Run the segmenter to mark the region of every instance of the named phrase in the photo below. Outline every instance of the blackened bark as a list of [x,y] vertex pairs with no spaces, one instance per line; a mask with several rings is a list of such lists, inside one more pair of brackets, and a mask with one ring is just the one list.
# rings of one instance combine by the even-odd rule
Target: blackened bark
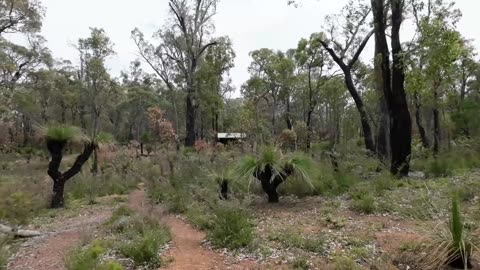
[[225,179],[220,183],[220,199],[224,200],[228,200],[229,187],[228,186],[228,181],[229,180]]
[[188,92],[186,99],[186,131],[185,146],[190,147],[194,146],[194,145],[196,138],[195,127],[196,129],[196,110],[194,98],[192,93]]
[[51,204],[51,208],[56,209],[65,207],[64,206],[64,191],[65,181],[62,179],[56,179],[58,180],[54,180],[53,191],[52,199]]
[[344,74],[344,78],[347,89],[354,100],[358,113],[359,111],[364,140],[366,149],[371,153],[375,153],[375,147],[374,143],[372,130],[369,122],[368,117],[363,101],[358,92],[353,81],[351,70],[361,53],[365,47],[373,32],[367,35],[364,39],[361,45],[352,60],[347,65],[344,62],[326,42],[320,41],[323,47],[325,48],[332,58],[342,70]]
[[388,44],[385,32],[386,28],[385,3],[383,0],[371,0],[372,9],[374,18],[376,49],[376,61],[379,61],[380,65],[381,76],[383,80],[383,90],[389,111],[390,121],[390,143],[392,159],[390,169],[392,174],[402,177],[408,175],[411,150],[411,120],[405,93],[404,84],[405,78],[402,51],[400,40],[400,28],[402,23],[403,1],[399,0],[391,0],[391,7],[392,12],[391,19],[391,23],[392,27],[391,38],[393,61],[391,69],[390,69]]
[[373,135],[371,127],[368,120],[368,116],[363,102],[354,85],[351,73],[351,69],[347,71],[343,71],[345,72],[345,81],[347,88],[351,95],[354,100],[355,104],[360,115],[362,130],[366,149],[373,153],[375,152],[375,147],[373,139]]
[[390,140],[389,135],[390,125],[388,108],[382,92],[382,97],[380,101],[380,120],[377,133],[376,143],[376,147],[377,157],[383,162],[387,162],[390,157]]
[[374,68],[375,78],[375,85],[376,91],[379,97],[379,106],[380,118],[376,138],[376,150],[377,156],[382,163],[386,163],[390,158],[390,140],[389,136],[390,124],[390,119],[387,102],[383,91],[384,83],[384,79],[382,75],[382,58],[377,56],[382,56],[382,49],[379,42],[375,42],[375,47]]
[[269,203],[278,203],[279,201],[279,196],[277,190],[278,186],[284,181],[279,181],[278,176],[277,176],[273,182],[269,179],[262,179],[261,182],[262,187],[263,191],[267,194]]
[[84,150],[77,158],[71,168],[64,173],[60,173],[59,168],[63,157],[62,152],[66,145],[66,141],[58,141],[47,139],[47,146],[49,153],[50,151],[51,159],[48,168],[48,174],[54,182],[53,188],[53,192],[51,204],[51,208],[62,208],[64,205],[64,187],[66,182],[79,172],[84,164],[90,157],[95,147],[94,143],[90,143],[85,145]]
[[401,0],[392,0],[391,3],[392,14],[391,18],[392,22],[392,32],[391,37],[393,62],[392,65],[392,83],[391,94],[386,95],[390,111],[391,125],[390,136],[391,140],[392,156],[391,173],[402,177],[407,176],[410,168],[411,143],[412,139],[412,124],[404,87],[405,79],[403,56],[403,52],[400,40],[400,30],[403,19],[403,8],[404,2]]
[[424,127],[422,122],[421,111],[421,102],[417,92],[415,92],[413,96],[414,97],[415,107],[415,116],[417,128],[418,128],[422,144],[423,147],[427,149],[430,147],[430,143],[426,133],[426,131]]
[[277,190],[278,186],[285,181],[288,176],[292,174],[291,168],[285,167],[282,173],[278,175],[273,176],[273,169],[270,165],[266,165],[264,170],[255,172],[254,175],[261,183],[263,191],[267,194],[269,203],[279,203],[279,196]]

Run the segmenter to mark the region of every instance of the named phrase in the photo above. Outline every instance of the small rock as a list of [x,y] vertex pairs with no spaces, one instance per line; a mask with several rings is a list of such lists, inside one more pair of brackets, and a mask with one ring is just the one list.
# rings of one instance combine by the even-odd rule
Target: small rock
[[423,172],[409,172],[408,177],[412,178],[413,179],[425,179],[426,177],[425,173]]

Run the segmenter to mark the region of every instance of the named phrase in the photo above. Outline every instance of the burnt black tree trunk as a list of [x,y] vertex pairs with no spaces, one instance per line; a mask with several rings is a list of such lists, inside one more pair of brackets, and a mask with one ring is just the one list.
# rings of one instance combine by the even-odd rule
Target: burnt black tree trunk
[[196,139],[196,135],[195,131],[196,127],[196,116],[197,116],[194,102],[193,93],[188,93],[186,99],[186,131],[185,146],[190,147],[194,145]]
[[411,120],[405,93],[404,84],[405,78],[401,44],[400,41],[400,29],[402,22],[403,4],[403,0],[391,0],[391,7],[392,10],[391,21],[392,28],[391,33],[391,39],[393,59],[392,67],[390,69],[389,50],[385,31],[386,28],[385,2],[382,0],[371,0],[374,22],[376,49],[378,60],[380,64],[380,70],[383,81],[383,90],[387,103],[390,119],[390,144],[392,157],[390,170],[392,174],[402,177],[408,175],[411,150]]
[[263,191],[267,194],[269,203],[279,203],[279,196],[277,190],[278,186],[285,181],[287,177],[293,173],[288,168],[284,168],[283,172],[279,174],[274,175],[274,171],[271,165],[266,165],[263,171],[258,171],[254,173],[254,177],[256,177],[261,183]]
[[373,33],[371,30],[363,40],[360,46],[355,54],[347,65],[337,54],[333,49],[329,47],[328,43],[320,39],[322,45],[336,63],[342,70],[344,74],[344,78],[347,89],[354,100],[357,109],[360,115],[361,124],[364,138],[365,146],[367,150],[371,153],[375,153],[375,146],[374,142],[372,129],[368,120],[367,112],[362,99],[357,90],[353,80],[352,73],[352,69],[354,65],[357,61],[360,55],[364,49]]
[[228,200],[229,187],[228,186],[228,181],[227,179],[223,179],[220,184],[220,199],[224,200]]
[[421,114],[421,102],[417,92],[415,91],[414,96],[413,94],[415,105],[415,117],[416,123],[420,136],[422,144],[423,147],[427,149],[430,148],[430,143],[426,133],[425,127],[423,126]]
[[66,182],[79,172],[84,164],[90,157],[95,147],[94,143],[85,144],[83,152],[79,155],[70,169],[63,173],[59,172],[59,168],[63,157],[62,153],[66,145],[66,141],[59,141],[48,139],[47,144],[48,151],[50,152],[51,158],[48,168],[48,174],[54,182],[53,188],[53,192],[51,204],[51,208],[60,208],[64,207],[64,187]]
[[380,116],[379,117],[379,123],[377,128],[376,141],[376,151],[378,159],[383,163],[387,164],[390,158],[390,141],[389,137],[390,123],[390,118],[388,110],[387,102],[383,90],[384,86],[384,82],[382,74],[382,59],[376,56],[381,55],[382,49],[379,45],[381,45],[377,41],[375,44],[374,73],[375,75],[375,88],[380,100],[378,100]]

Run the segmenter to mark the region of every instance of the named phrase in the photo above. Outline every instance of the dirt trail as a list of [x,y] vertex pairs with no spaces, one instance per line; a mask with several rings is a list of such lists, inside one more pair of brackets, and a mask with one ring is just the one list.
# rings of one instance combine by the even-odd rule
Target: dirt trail
[[129,204],[130,208],[144,214],[149,212],[153,215],[158,217],[160,221],[167,225],[170,229],[172,237],[173,248],[167,252],[164,258],[173,260],[165,269],[170,270],[191,270],[232,269],[236,270],[245,269],[255,269],[254,263],[246,261],[241,262],[237,264],[227,262],[227,258],[217,253],[202,246],[202,243],[205,238],[205,234],[179,218],[169,215],[159,206],[152,207],[146,198],[144,191],[140,185],[141,189],[133,192],[130,197]]
[[[39,237],[30,239],[25,242],[9,264],[7,270],[64,270],[64,258],[71,249],[94,236],[99,225],[106,221],[111,216],[112,208],[107,209],[83,209],[79,215],[73,218],[61,219],[40,229],[46,233]],[[153,206],[147,199],[142,184],[138,189],[130,194],[128,202],[129,207],[141,214],[157,217],[159,221],[170,227],[173,245],[164,258],[173,260],[165,269],[172,270],[191,270],[232,269],[236,270],[245,269],[255,269],[255,263],[246,261],[236,263],[220,254],[201,246],[206,235],[179,218],[167,214],[161,206]]]
[[[26,241],[9,264],[7,269],[12,270],[26,270],[30,269],[35,270],[60,270],[64,269],[64,259],[69,250],[79,244],[90,235],[94,235],[96,227],[108,219],[111,211],[103,209],[95,209],[91,210],[86,210],[78,216],[58,221],[47,226],[53,229],[39,237],[33,238]],[[45,231],[45,229],[40,229],[40,231]]]

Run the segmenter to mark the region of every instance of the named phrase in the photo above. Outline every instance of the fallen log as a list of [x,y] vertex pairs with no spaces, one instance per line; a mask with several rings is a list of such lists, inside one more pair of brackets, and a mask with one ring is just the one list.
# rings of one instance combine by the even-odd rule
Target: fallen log
[[26,230],[18,229],[10,227],[0,224],[0,233],[12,235],[16,237],[33,237],[41,235],[42,233],[38,231]]

